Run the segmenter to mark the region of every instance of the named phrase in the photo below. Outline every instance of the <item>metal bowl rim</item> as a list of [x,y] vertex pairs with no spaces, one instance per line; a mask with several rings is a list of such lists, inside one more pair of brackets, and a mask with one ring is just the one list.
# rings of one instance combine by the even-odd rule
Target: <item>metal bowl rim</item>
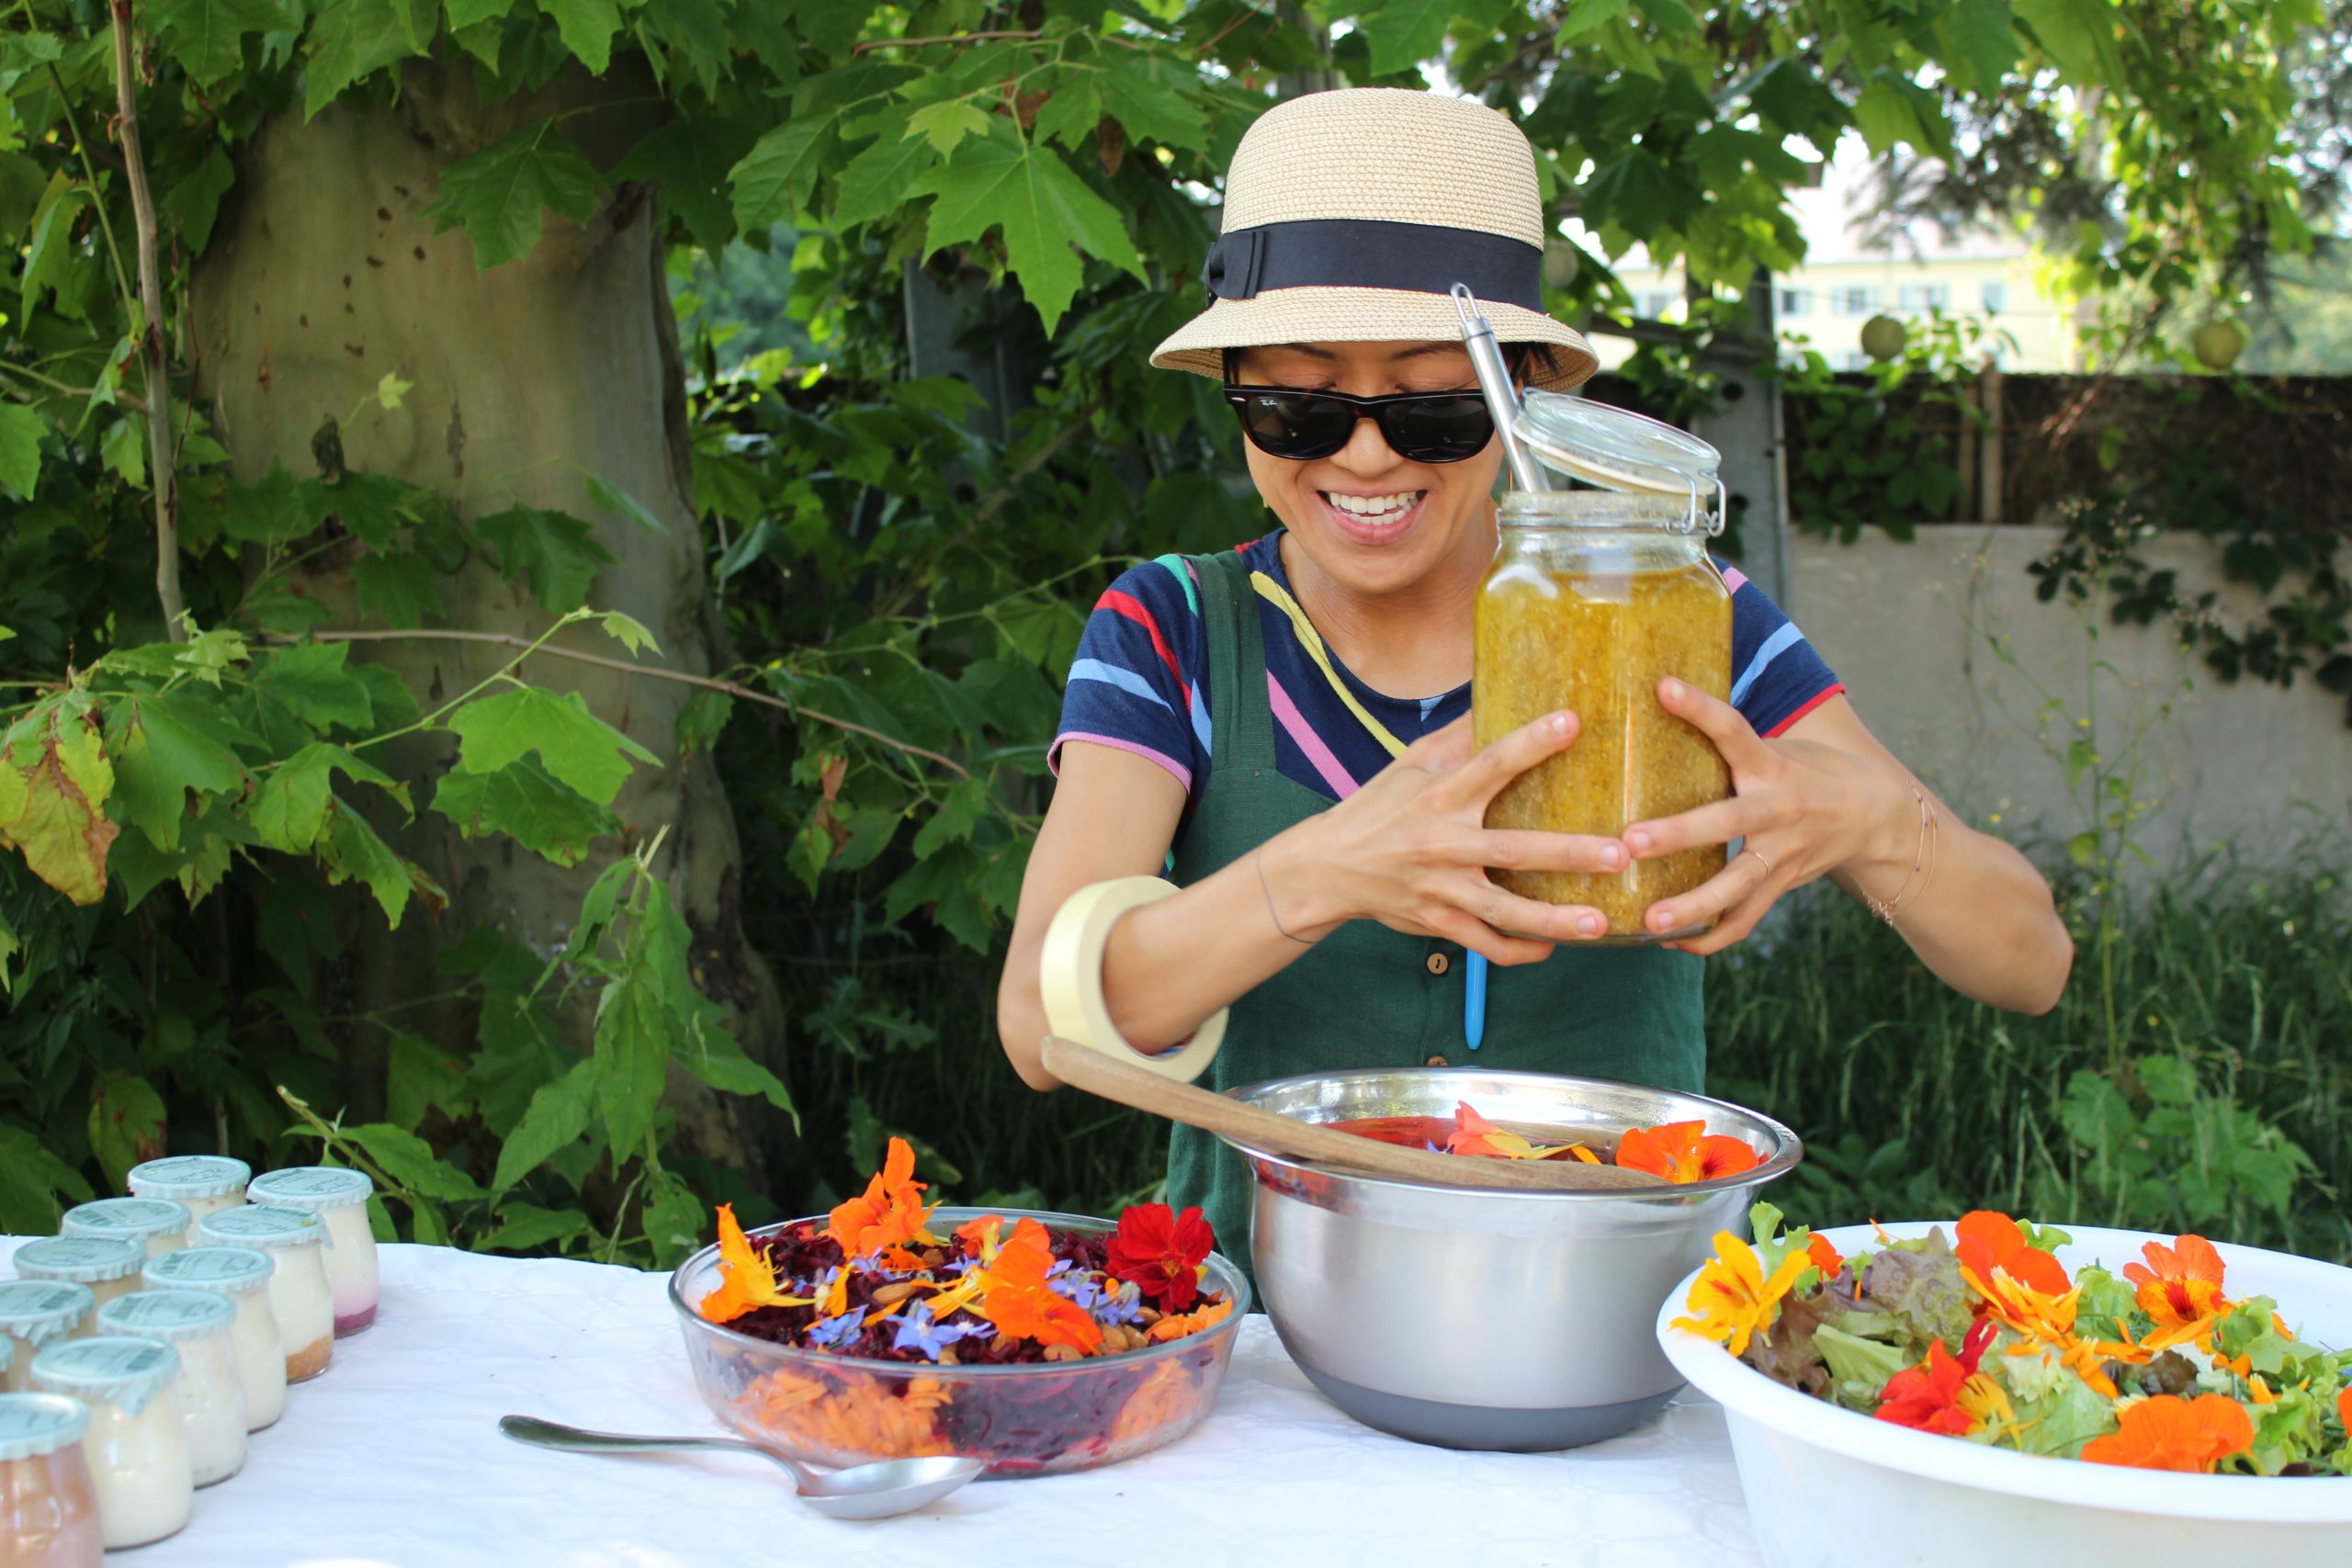
[[[935,1363],[888,1361],[790,1345],[746,1334],[703,1318],[683,1296],[682,1278],[718,1251],[714,1242],[697,1250],[673,1270],[665,1292],[686,1325],[738,1348],[811,1369],[851,1369],[873,1374],[938,1378],[953,1382],[1013,1376],[1057,1377],[1100,1371],[1109,1366],[1143,1367],[1235,1335],[1254,1303],[1250,1280],[1229,1258],[1214,1250],[1207,1260],[1213,1276],[1234,1302],[1234,1311],[1209,1330],[1144,1349],[1083,1358],[1075,1361],[941,1367]],[[968,1220],[995,1214],[1010,1221],[1031,1217],[1051,1227],[1112,1231],[1116,1222],[1060,1212],[981,1206],[939,1206],[933,1213],[942,1219]],[[768,1236],[804,1224],[824,1224],[830,1216],[818,1214],[774,1223],[745,1233],[750,1239]]]
[[[1220,1141],[1249,1157],[1285,1170],[1308,1171],[1325,1179],[1413,1191],[1582,1202],[1617,1201],[1643,1202],[1702,1198],[1767,1182],[1785,1174],[1802,1161],[1804,1145],[1792,1128],[1761,1111],[1712,1096],[1588,1076],[1476,1068],[1483,1077],[1549,1083],[1591,1084],[1667,1094],[1714,1107],[1762,1124],[1777,1141],[1777,1151],[1757,1166],[1731,1175],[1687,1184],[1668,1184],[1656,1189],[1539,1190],[1441,1185],[1408,1179],[1345,1171],[1271,1153],[1219,1134]],[[1310,1083],[1362,1081],[1401,1073],[1469,1072],[1474,1069],[1390,1067],[1295,1075],[1234,1087],[1222,1092],[1237,1100]]]

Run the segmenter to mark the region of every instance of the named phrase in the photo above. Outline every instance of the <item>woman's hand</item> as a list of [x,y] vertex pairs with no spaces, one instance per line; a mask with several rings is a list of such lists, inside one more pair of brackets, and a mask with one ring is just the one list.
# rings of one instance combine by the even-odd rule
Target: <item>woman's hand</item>
[[1511,894],[1487,879],[1487,868],[1612,874],[1629,863],[1627,848],[1616,839],[1484,828],[1485,811],[1492,797],[1525,771],[1572,745],[1579,729],[1577,716],[1563,711],[1532,722],[1476,753],[1468,716],[1417,741],[1348,799],[1274,838],[1261,851],[1267,890],[1287,931],[1312,941],[1350,919],[1373,919],[1395,931],[1452,941],[1503,964],[1539,962],[1560,942],[1597,938],[1607,927],[1597,908],[1542,903]]
[[[1729,798],[1668,818],[1632,824],[1623,837],[1635,858],[1644,860],[1742,839],[1744,847],[1721,873],[1697,888],[1651,906],[1644,917],[1649,931],[1661,933],[1715,922],[1712,931],[1672,944],[1693,954],[1710,955],[1746,937],[1778,899],[1794,888],[1889,851],[1901,819],[1917,820],[1917,801],[1900,776],[1878,758],[1795,736],[1766,740],[1733,707],[1678,681],[1666,680],[1657,688],[1662,706],[1703,732],[1730,768],[1735,794]],[[1912,845],[1892,850],[1907,863]]]

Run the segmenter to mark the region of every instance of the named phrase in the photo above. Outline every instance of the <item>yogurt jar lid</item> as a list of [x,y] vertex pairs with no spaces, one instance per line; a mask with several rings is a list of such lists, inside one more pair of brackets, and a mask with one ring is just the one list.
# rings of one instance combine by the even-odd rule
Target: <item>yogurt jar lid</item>
[[250,1203],[221,1210],[208,1215],[198,1223],[198,1235],[207,1243],[275,1249],[318,1244],[325,1239],[325,1224],[314,1212],[285,1205]]
[[122,1336],[104,1336],[63,1342],[40,1351],[32,1364],[32,1381],[40,1391],[113,1403],[128,1416],[136,1416],[177,1372],[180,1358],[172,1346],[154,1338]]
[[141,1244],[113,1236],[78,1235],[39,1239],[22,1245],[12,1259],[21,1278],[93,1283],[122,1279],[137,1273],[145,1257]]
[[130,1168],[126,1183],[137,1197],[178,1200],[225,1196],[243,1189],[251,1179],[251,1168],[245,1161],[222,1156],[180,1156],[147,1161]]
[[252,1202],[282,1204],[318,1211],[365,1202],[373,1193],[372,1179],[361,1171],[339,1167],[305,1167],[277,1169],[254,1179],[247,1192]]
[[0,1462],[42,1457],[80,1442],[88,1431],[88,1408],[78,1399],[60,1393],[0,1393]]
[[235,1296],[266,1287],[277,1266],[268,1253],[254,1247],[208,1245],[177,1249],[148,1261],[141,1274],[144,1286],[163,1291],[198,1290]]
[[136,1197],[106,1199],[81,1204],[64,1212],[60,1234],[69,1236],[109,1236],[143,1242],[153,1235],[185,1234],[194,1218],[185,1204],[167,1199]]
[[24,1279],[0,1283],[0,1336],[24,1340],[37,1348],[50,1339],[70,1332],[86,1317],[95,1303],[95,1293],[85,1284],[41,1279]]
[[228,1331],[236,1320],[237,1306],[226,1297],[209,1291],[160,1289],[134,1292],[100,1305],[96,1322],[101,1334],[142,1337],[173,1344]]

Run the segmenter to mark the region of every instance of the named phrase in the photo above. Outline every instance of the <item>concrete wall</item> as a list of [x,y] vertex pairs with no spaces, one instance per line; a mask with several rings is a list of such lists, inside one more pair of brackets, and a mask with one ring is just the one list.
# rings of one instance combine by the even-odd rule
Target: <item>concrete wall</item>
[[[1873,534],[1849,547],[1806,536],[1792,540],[1787,607],[1850,688],[1853,701],[1876,735],[1969,818],[2022,843],[2038,833],[2059,841],[2087,825],[2084,804],[2069,797],[2064,766],[2043,750],[2087,732],[2109,760],[2138,755],[2143,761],[2141,847],[2164,865],[2228,842],[2243,860],[2274,865],[2308,851],[2314,838],[2331,838],[2340,863],[2352,835],[2352,739],[2341,701],[2303,678],[2290,691],[2246,680],[2225,687],[2165,627],[2115,627],[2101,606],[2038,602],[2028,567],[2058,541],[2054,527],[1926,527],[1907,545]],[[2153,566],[2177,569],[2185,594],[2222,585],[2214,547],[2199,537],[2162,539],[2141,552]],[[2239,616],[2254,603],[2245,591],[2225,590],[2223,604]],[[2018,668],[1996,656],[1994,637],[2005,639]]]

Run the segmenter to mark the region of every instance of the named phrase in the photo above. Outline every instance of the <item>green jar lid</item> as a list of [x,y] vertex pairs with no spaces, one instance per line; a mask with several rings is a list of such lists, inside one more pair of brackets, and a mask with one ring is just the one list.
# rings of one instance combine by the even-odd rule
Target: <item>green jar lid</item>
[[282,1204],[313,1210],[324,1210],[365,1202],[373,1193],[372,1179],[364,1173],[343,1167],[308,1167],[276,1169],[254,1179],[247,1190],[251,1202]]
[[206,1244],[245,1247],[273,1250],[319,1244],[326,1239],[325,1223],[313,1212],[288,1206],[249,1204],[220,1210],[198,1222],[198,1234]]
[[66,1341],[45,1348],[34,1359],[31,1376],[37,1390],[71,1395],[81,1400],[111,1402],[127,1416],[136,1416],[157,1393],[166,1387],[179,1368],[179,1355],[171,1345],[148,1337],[108,1336]]
[[251,1179],[251,1168],[243,1160],[220,1156],[180,1156],[145,1162],[131,1168],[126,1182],[133,1195],[144,1198],[181,1200],[220,1197],[243,1190]]
[[136,1291],[102,1304],[97,1313],[97,1325],[103,1334],[141,1337],[175,1344],[228,1331],[235,1322],[237,1308],[227,1297],[207,1291],[181,1289]]
[[193,1215],[184,1203],[166,1199],[134,1197],[107,1199],[78,1205],[65,1212],[61,1224],[61,1235],[108,1236],[144,1243],[158,1235],[184,1235],[193,1223]]
[[144,1286],[159,1290],[201,1290],[230,1296],[240,1295],[265,1287],[276,1270],[276,1262],[268,1253],[253,1247],[208,1245],[180,1248],[148,1261],[141,1274]]
[[62,1236],[27,1242],[15,1252],[12,1261],[21,1278],[31,1280],[63,1280],[91,1285],[136,1275],[145,1257],[143,1246],[129,1240],[97,1236]]
[[36,1348],[71,1332],[88,1317],[96,1299],[88,1285],[45,1279],[22,1279],[0,1283],[0,1336],[25,1341]]
[[88,1431],[88,1409],[79,1399],[61,1393],[21,1393],[0,1394],[0,1462],[43,1457],[79,1443]]

